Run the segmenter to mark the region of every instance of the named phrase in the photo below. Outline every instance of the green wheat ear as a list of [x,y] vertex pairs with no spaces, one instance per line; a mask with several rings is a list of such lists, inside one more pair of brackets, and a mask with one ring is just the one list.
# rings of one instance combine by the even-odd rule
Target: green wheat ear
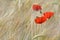
[[47,36],[45,35],[40,35],[42,36],[37,36],[32,39],[36,39],[39,38],[41,40],[46,40]]

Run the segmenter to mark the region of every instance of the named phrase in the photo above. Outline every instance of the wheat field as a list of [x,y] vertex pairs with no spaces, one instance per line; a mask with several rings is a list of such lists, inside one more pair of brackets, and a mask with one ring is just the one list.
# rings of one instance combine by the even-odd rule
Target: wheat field
[[[60,0],[0,0],[0,40],[60,40]],[[49,11],[53,11],[54,12],[54,16],[42,24],[37,24],[33,21],[36,16],[40,16],[41,14],[38,12],[36,12],[32,10],[32,6],[35,2],[36,3],[40,4],[43,8],[42,12]]]

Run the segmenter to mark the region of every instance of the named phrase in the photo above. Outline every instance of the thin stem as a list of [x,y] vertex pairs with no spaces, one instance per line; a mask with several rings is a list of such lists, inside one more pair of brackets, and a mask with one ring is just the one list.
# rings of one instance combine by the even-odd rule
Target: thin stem
[[41,15],[42,13],[42,11],[40,10]]

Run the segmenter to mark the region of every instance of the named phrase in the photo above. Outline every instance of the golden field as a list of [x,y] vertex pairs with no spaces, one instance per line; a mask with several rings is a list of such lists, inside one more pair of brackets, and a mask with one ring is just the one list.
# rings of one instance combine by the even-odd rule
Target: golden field
[[[0,0],[0,40],[60,40],[60,0]],[[42,12],[49,11],[53,11],[54,12],[54,16],[42,24],[37,24],[33,21],[36,16],[40,16],[41,14],[38,12],[36,12],[32,10],[32,6],[35,2],[36,3],[40,4],[43,8]]]

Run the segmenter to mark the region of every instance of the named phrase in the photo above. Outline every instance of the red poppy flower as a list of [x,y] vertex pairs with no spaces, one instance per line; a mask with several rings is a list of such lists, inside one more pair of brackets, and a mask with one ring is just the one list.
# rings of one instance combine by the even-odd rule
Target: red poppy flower
[[44,23],[47,19],[47,18],[43,16],[41,17],[37,17],[35,20],[35,22],[36,24],[40,24]]
[[50,19],[54,14],[54,12],[44,12],[44,14],[43,14],[46,18]]
[[42,10],[41,6],[38,4],[34,4],[32,7],[33,10],[37,11]]

